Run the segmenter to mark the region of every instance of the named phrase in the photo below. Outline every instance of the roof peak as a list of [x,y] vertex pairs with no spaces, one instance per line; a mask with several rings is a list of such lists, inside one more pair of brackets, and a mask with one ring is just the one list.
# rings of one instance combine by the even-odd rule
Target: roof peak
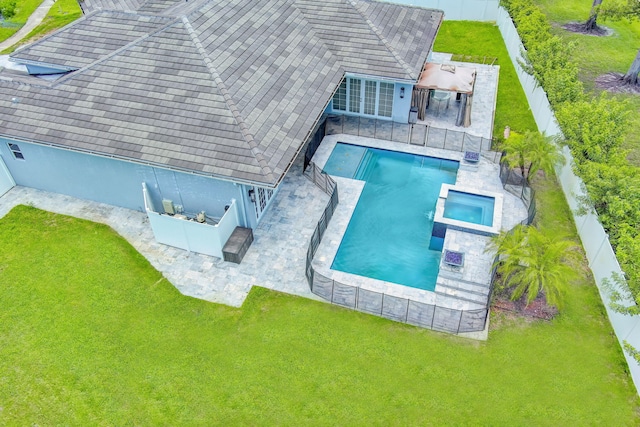
[[233,100],[223,80],[218,72],[215,68],[203,45],[187,17],[183,16],[181,19],[184,26],[192,40],[196,48],[202,56],[206,66],[212,76],[217,87],[220,92],[240,129],[243,136],[266,178],[270,181],[274,180],[273,172],[263,154],[259,149],[254,137],[249,130],[248,126],[244,121],[237,106]]
[[168,23],[158,28],[154,31],[147,33],[142,36],[137,38],[104,56],[99,58],[74,72],[68,74],[56,80],[50,87],[56,87],[70,79],[74,78],[79,74],[100,64],[107,61],[121,53],[126,51],[148,39],[166,30],[179,22],[179,17],[171,20]]
[[373,32],[398,62],[403,69],[407,72],[407,74],[413,78],[417,79],[419,76],[416,72],[420,73],[420,70],[414,70],[398,53],[384,36],[378,28],[360,8],[358,0],[346,0],[365,21],[366,24],[370,27]]

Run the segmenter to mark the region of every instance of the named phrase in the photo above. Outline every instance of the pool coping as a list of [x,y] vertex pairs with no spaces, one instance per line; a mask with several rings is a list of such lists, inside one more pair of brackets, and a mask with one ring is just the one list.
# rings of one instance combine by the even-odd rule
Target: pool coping
[[[431,291],[330,269],[356,206],[365,183],[366,182],[337,176],[331,176],[338,184],[340,202],[326,231],[324,237],[312,262],[314,269],[326,277],[339,282],[359,287],[366,290],[383,293],[395,297],[411,299],[420,302],[458,310],[474,310],[486,308],[486,304],[476,304],[447,295],[445,291],[438,292],[438,282],[445,282],[451,279],[451,272],[442,270],[442,262],[435,289]],[[323,168],[335,146],[339,142],[362,146],[458,161],[462,167],[464,153],[432,148],[418,147],[406,144],[388,141],[342,134],[326,136],[323,140],[314,156],[313,161],[318,167]],[[449,239],[445,238],[445,247]]]
[[[491,237],[448,228],[443,245],[443,249],[465,252],[465,265],[461,268],[444,265],[442,256],[435,291],[429,291],[330,269],[365,183],[357,180],[332,176],[337,183],[339,194],[339,202],[312,261],[313,268],[321,275],[332,280],[368,290],[454,310],[469,310],[488,309],[488,298],[494,255],[486,250]],[[472,194],[497,194],[504,197],[504,203],[499,211],[502,216],[501,226],[509,228],[514,226],[526,217],[526,208],[521,200],[505,191],[499,178],[499,166],[482,156],[477,164],[470,164],[462,159],[465,153],[345,134],[333,134],[324,137],[312,160],[318,168],[323,168],[337,143],[341,142],[349,144],[458,161],[460,165],[455,185],[471,189]],[[487,340],[489,322],[487,318],[484,331],[459,333],[458,336],[481,340]],[[460,298],[469,290],[469,285],[480,285],[477,287],[471,286],[471,293],[486,293],[488,297],[481,303]]]
[[[442,184],[436,206],[434,221],[445,225],[453,229],[464,231],[470,230],[469,232],[477,234],[490,236],[499,234],[502,226],[503,195],[499,193],[475,189],[467,186],[456,184]],[[488,226],[444,217],[445,204],[448,197],[449,191],[456,191],[474,195],[490,197],[494,199],[494,209],[493,213],[492,226]]]

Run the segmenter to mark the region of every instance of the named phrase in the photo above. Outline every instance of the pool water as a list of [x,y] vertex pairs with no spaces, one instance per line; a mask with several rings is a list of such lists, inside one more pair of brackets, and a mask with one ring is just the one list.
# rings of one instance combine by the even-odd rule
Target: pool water
[[428,157],[338,143],[324,169],[327,173],[366,182],[332,265],[332,269],[422,289],[434,290],[441,256],[443,234],[432,239],[433,219],[441,185],[445,183],[455,184],[459,162]]
[[491,197],[450,190],[448,194],[445,204],[443,216],[447,218],[463,221],[471,223],[489,226],[493,226],[493,219],[495,199]]

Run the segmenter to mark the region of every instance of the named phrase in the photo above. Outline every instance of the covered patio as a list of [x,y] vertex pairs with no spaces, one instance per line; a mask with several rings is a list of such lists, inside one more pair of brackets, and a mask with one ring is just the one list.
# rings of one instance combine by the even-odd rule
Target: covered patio
[[431,62],[424,65],[418,82],[414,88],[412,99],[412,106],[418,108],[418,118],[424,121],[427,109],[435,110],[438,117],[442,108],[449,109],[452,99],[457,112],[455,120],[455,126],[469,127],[471,123],[471,108],[476,76],[475,68],[453,64],[435,63]]
[[[497,96],[499,66],[475,63],[467,63],[451,61],[452,54],[434,52],[427,66],[432,71],[431,77],[423,71],[412,97],[412,106],[418,108],[418,123],[444,129],[451,129],[466,132],[473,135],[489,138],[493,136],[493,121]],[[467,122],[458,124],[458,120],[462,107],[462,100],[463,90],[467,91],[467,101],[464,109]],[[467,87],[463,87],[460,83],[466,80],[458,78],[461,72],[466,74]],[[448,71],[450,65],[456,68],[456,75]],[[473,74],[473,82],[469,81],[469,69]],[[438,90],[436,100],[431,96]],[[437,80],[437,76],[444,77],[442,81]],[[460,99],[455,95],[460,93]]]

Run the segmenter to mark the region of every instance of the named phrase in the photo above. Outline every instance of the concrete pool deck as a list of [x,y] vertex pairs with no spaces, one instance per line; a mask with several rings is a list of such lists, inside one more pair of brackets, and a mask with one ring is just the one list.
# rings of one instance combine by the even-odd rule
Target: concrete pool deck
[[[455,230],[447,230],[443,248],[465,253],[464,268],[451,267],[441,263],[440,272],[434,292],[414,288],[333,270],[331,266],[365,183],[364,182],[340,177],[334,177],[338,187],[340,202],[326,231],[313,262],[314,269],[325,277],[347,284],[369,290],[437,306],[461,310],[472,310],[485,308],[487,303],[493,258],[492,254],[484,252],[491,237]],[[352,144],[460,161],[461,165],[457,176],[456,185],[484,193],[502,194],[501,229],[507,230],[512,228],[527,217],[527,209],[519,198],[503,190],[499,175],[499,166],[482,157],[477,165],[467,165],[462,161],[463,153],[388,141],[384,141],[368,138],[342,134],[326,136],[316,152],[313,162],[322,169],[338,142],[344,142]]]
[[471,123],[470,127],[455,126],[456,118],[460,103],[455,101],[455,93],[448,103],[448,108],[433,102],[426,111],[425,120],[418,121],[418,124],[424,124],[438,128],[455,130],[490,139],[493,133],[493,119],[496,105],[498,84],[500,67],[496,65],[469,63],[451,61],[452,54],[437,52],[433,52],[429,62],[448,64],[468,68],[474,68],[476,72],[476,80],[472,102]]
[[0,198],[0,218],[4,217],[14,206],[22,204],[57,213],[107,224],[122,236],[176,287],[184,295],[236,307],[241,306],[253,285],[316,300],[322,300],[310,291],[304,274],[306,254],[310,238],[327,203],[328,196],[302,175],[302,165],[300,161],[292,169],[285,179],[260,224],[254,231],[254,240],[241,264],[233,264],[211,256],[203,255],[161,244],[155,241],[146,213],[21,186],[14,187]]
[[[0,219],[18,204],[30,205],[45,210],[107,224],[127,240],[184,295],[236,307],[241,306],[252,286],[259,286],[315,300],[327,302],[310,292],[305,276],[305,260],[310,238],[329,199],[327,195],[302,175],[302,157],[300,157],[285,178],[260,224],[254,231],[254,241],[240,265],[225,262],[218,258],[194,253],[157,243],[154,238],[146,213],[126,209],[54,193],[18,186],[0,197]],[[442,276],[440,292],[425,296],[426,291],[404,287],[406,295],[419,294],[423,297],[445,302],[449,300],[455,308],[476,307],[487,303],[475,302],[477,291],[471,290],[465,294],[469,302],[458,297],[466,291],[450,284],[470,277],[475,281],[486,281],[490,274],[487,263],[493,261],[483,252],[488,238],[469,239],[468,234],[451,230],[445,240],[445,248],[466,253],[464,271],[452,269]],[[338,178],[340,203],[314,262],[315,267],[322,257],[330,264],[331,251],[337,248],[350,218],[365,183]],[[325,138],[314,159],[321,167],[338,140],[376,147],[455,160],[461,160],[462,153],[367,138],[344,135],[332,135]],[[459,184],[490,192],[503,192],[497,166],[483,158],[478,166],[466,166],[457,174]],[[473,107],[476,113],[482,112],[475,121],[481,135],[490,139],[497,86],[497,67],[495,72],[487,73],[487,81],[476,89],[486,92],[487,96],[476,96]],[[526,217],[526,209],[518,198],[507,193],[504,198],[502,229],[508,229]],[[442,123],[442,127],[471,131],[466,129]],[[349,284],[357,285],[360,278],[354,276]],[[483,333],[475,333],[472,337],[483,339]],[[453,292],[459,294],[448,299],[446,294]],[[323,151],[326,158],[321,161]],[[476,106],[476,101],[484,102]]]

